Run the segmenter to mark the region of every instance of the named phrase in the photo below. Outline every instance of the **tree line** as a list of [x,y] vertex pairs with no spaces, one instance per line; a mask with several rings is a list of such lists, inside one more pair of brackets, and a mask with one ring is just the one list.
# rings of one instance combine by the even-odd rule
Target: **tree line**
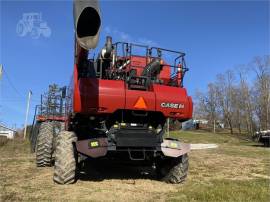
[[215,81],[208,84],[206,92],[196,92],[194,119],[207,119],[210,126],[215,130],[217,122],[222,122],[229,129],[231,134],[236,133],[246,133],[253,135],[255,131],[270,129],[270,55],[260,57],[256,57],[248,64],[239,66],[217,75]]

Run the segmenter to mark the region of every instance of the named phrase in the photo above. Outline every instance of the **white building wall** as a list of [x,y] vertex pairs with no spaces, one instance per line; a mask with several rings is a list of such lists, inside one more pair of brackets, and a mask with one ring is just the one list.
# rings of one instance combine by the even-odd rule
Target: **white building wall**
[[9,139],[13,139],[14,137],[15,132],[13,131],[0,131],[0,136],[5,136]]

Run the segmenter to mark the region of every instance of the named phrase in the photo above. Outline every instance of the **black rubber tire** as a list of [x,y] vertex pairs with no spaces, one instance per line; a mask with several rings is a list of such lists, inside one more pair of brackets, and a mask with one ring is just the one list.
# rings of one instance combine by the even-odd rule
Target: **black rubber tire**
[[65,130],[65,122],[59,121],[55,121],[54,124],[54,130],[56,137],[60,132]]
[[75,143],[77,139],[74,132],[66,131],[61,131],[56,140],[55,161],[54,170],[54,174],[53,179],[56,183],[61,184],[70,184],[75,182],[76,181],[76,177],[77,157],[76,159],[77,153],[74,144]]
[[188,156],[187,154],[183,154],[185,155],[175,158],[167,158],[159,161],[157,168],[157,172],[159,179],[168,183],[177,184],[182,183],[187,177],[189,165]]
[[53,124],[50,122],[42,122],[40,126],[39,133],[37,137],[36,150],[36,165],[39,167],[51,166],[52,164],[53,143]]
[[31,144],[31,152],[34,153],[36,152],[37,139],[39,132],[41,124],[41,122],[36,122],[34,126],[32,127],[29,139]]
[[61,122],[60,125],[60,131],[64,131],[65,129],[65,122]]
[[[65,124],[64,122],[56,121],[54,123],[53,121],[54,131],[53,148],[53,151],[55,151],[56,145],[56,141],[57,137],[60,133],[60,132],[65,130]],[[54,154],[53,152],[53,159],[55,155]]]

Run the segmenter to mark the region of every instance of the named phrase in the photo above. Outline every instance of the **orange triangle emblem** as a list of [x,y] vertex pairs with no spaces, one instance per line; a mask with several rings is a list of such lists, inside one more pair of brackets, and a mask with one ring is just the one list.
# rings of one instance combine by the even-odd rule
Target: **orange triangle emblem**
[[137,101],[134,106],[134,108],[142,109],[146,109],[147,107],[147,106],[143,98],[144,97],[139,97]]

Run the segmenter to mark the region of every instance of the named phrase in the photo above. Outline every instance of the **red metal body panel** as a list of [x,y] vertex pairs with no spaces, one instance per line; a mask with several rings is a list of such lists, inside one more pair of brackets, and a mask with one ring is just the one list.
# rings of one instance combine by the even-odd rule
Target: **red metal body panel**
[[[149,63],[150,59],[150,58],[147,59],[146,57],[138,56],[131,56],[130,59],[131,61],[129,65],[127,65],[128,68],[132,68],[137,70],[137,76],[140,76],[142,73],[145,66]],[[161,80],[163,80],[164,84],[168,84],[169,80],[170,80],[171,70],[170,66],[168,66],[165,64],[162,69],[158,77]]]
[[70,89],[73,89],[73,112],[82,112],[81,101],[81,94],[79,86],[78,75],[77,63],[76,65],[75,63],[74,69],[74,73],[73,77],[74,75],[73,81],[74,79],[74,88],[71,87]]
[[[187,93],[185,88],[173,87],[172,86],[158,85],[154,84],[153,87],[154,91],[156,95],[156,111],[162,111],[165,117],[170,117],[180,119],[191,118],[192,116],[192,102]],[[175,108],[171,107],[165,107],[167,103],[170,103],[177,104],[178,106],[175,105]]]
[[158,77],[159,79],[163,81],[163,84],[167,85],[170,79],[171,70],[170,66],[166,66],[167,65],[163,66],[163,67]]
[[[169,117],[181,120],[192,118],[192,102],[191,97],[188,96],[185,88],[169,86],[167,84],[169,80],[171,71],[169,66],[164,66],[159,76],[159,79],[163,80],[163,85],[153,83],[148,91],[134,90],[129,90],[125,82],[121,80],[109,80],[94,78],[82,78],[78,79],[77,67],[75,64],[74,77],[73,109],[74,113],[91,114],[101,114],[105,113],[109,114],[114,112],[119,109],[121,109],[155,111],[162,112],[165,117]],[[140,75],[140,72],[146,64],[146,57],[133,56],[130,65],[137,69],[137,74]],[[140,97],[142,97],[147,107],[144,109],[134,107]],[[166,106],[167,103],[179,105],[176,107]]]
[[40,122],[49,121],[64,121],[62,122],[66,121],[66,117],[62,116],[55,116],[51,115],[53,116],[48,116],[38,115],[36,118],[36,120]]
[[147,61],[146,57],[138,56],[131,56],[130,60],[131,60],[129,67],[133,67],[132,68],[137,70],[137,76],[141,75],[142,71],[143,73],[143,68],[146,66],[147,62]]
[[[99,107],[101,107],[100,112],[112,113],[117,109],[121,109],[125,104],[125,85],[124,81],[119,80],[113,81],[115,80],[104,80],[100,79],[99,82]],[[101,109],[104,108],[104,110]]]
[[[191,99],[187,94],[184,88],[175,87],[160,85],[153,85],[153,91],[148,91],[130,90],[126,89],[126,84],[122,81],[109,80],[93,79],[85,78],[79,80],[77,86],[74,90],[74,113],[80,113],[85,114],[112,113],[119,109],[139,110],[154,111],[158,111],[163,113],[165,117],[169,117],[179,119],[188,119],[192,117],[192,103]],[[146,109],[142,109],[134,107],[136,103],[140,97],[142,97],[147,107]],[[162,103],[172,103],[177,104],[180,106],[177,108],[162,107]]]
[[[125,91],[124,82],[122,81],[96,79],[94,78],[81,78],[78,82],[78,90],[79,94],[75,94],[74,107],[74,112],[85,113],[83,114],[92,113],[112,113],[118,109],[123,109],[125,105]],[[77,107],[80,106],[81,108]]]
[[[125,109],[138,110],[155,111],[156,106],[155,102],[156,98],[155,97],[155,93],[151,91],[146,91],[132,90],[128,90],[127,88],[126,93],[126,102]],[[136,103],[140,97],[142,97],[145,103],[147,108],[145,109],[133,107],[137,104]]]

